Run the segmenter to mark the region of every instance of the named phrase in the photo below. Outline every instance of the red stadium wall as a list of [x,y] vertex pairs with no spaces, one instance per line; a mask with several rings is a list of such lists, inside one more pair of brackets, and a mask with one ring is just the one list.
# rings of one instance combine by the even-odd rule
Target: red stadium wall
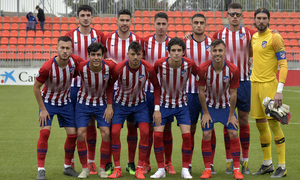
[[[288,73],[287,78],[285,84],[285,86],[300,86],[300,70],[288,70]],[[278,80],[279,71],[277,73],[277,78]]]

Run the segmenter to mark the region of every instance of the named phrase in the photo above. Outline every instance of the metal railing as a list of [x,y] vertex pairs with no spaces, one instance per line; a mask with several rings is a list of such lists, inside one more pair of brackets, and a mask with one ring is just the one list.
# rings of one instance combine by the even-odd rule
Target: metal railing
[[230,2],[239,2],[245,11],[255,11],[259,7],[264,7],[272,11],[300,11],[300,0],[0,0],[0,15],[4,16],[14,14],[18,16],[22,16],[30,11],[37,13],[35,9],[36,5],[39,5],[48,15],[57,16],[63,16],[67,17],[76,16],[76,11],[79,5],[83,4],[87,4],[93,7],[95,16],[115,15],[119,9],[126,8],[133,12],[137,10],[144,11],[149,11],[153,10],[160,11],[208,11],[226,11],[226,5]]

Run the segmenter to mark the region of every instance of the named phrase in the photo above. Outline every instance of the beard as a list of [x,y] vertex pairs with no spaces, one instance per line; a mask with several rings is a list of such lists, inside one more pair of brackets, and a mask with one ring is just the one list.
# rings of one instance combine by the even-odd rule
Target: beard
[[260,31],[265,31],[269,26],[269,24],[265,25],[258,25],[255,23],[254,22],[255,27]]

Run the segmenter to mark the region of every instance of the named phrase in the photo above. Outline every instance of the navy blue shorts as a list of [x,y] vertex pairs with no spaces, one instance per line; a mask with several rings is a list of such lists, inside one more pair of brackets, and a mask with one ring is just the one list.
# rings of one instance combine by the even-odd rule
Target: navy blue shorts
[[76,109],[77,97],[79,89],[79,87],[71,87],[70,90],[70,98],[73,105],[74,111]]
[[198,121],[200,112],[202,108],[201,109],[201,104],[199,100],[198,94],[196,93],[187,93],[188,102],[187,100],[187,102],[190,116],[191,122],[192,124],[196,124]]
[[[51,105],[51,103],[45,103],[44,101],[44,104],[50,116],[50,121],[48,118],[47,121],[47,126],[51,126],[52,124],[53,116],[56,115],[57,115],[57,117],[59,124],[60,127],[75,127],[75,115],[72,103],[68,103],[67,105],[59,106]],[[39,110],[39,116],[40,114],[40,108]],[[42,126],[41,124],[40,126]]]
[[[166,125],[167,122],[174,121],[174,116],[175,116],[177,120],[177,124],[191,125],[190,115],[187,106],[172,108],[165,108],[164,106],[160,106],[160,108],[162,119],[161,125]],[[154,128],[156,126],[154,122],[153,124]]]
[[144,102],[136,106],[131,107],[123,106],[122,105],[118,103],[114,103],[113,106],[114,114],[112,122],[112,124],[123,124],[127,118],[128,119],[133,120],[136,126],[137,125],[142,122],[146,122],[149,123],[149,119],[148,110],[146,102]]
[[239,110],[243,111],[248,112],[250,111],[251,93],[251,82],[249,81],[240,81],[240,85],[238,89],[237,90],[237,101],[236,106]]
[[97,122],[97,127],[102,126],[106,127],[110,127],[110,123],[105,122],[105,120],[103,117],[106,107],[107,107],[106,104],[102,106],[99,105],[95,106],[88,105],[77,103],[76,105],[75,116],[76,128],[83,127],[87,127],[90,120],[92,116],[94,117]]
[[[207,107],[210,115],[212,119],[213,123],[209,122],[209,128],[207,128],[207,125],[204,129],[201,125],[203,131],[208,131],[213,129],[214,127],[214,123],[220,122],[221,123],[225,126],[226,129],[235,130],[237,131],[238,129],[235,128],[231,123],[227,126],[228,119],[230,111],[230,107],[229,107],[222,109],[218,109]],[[203,115],[203,110],[201,110],[201,120]],[[234,113],[235,117],[237,117],[235,111]]]

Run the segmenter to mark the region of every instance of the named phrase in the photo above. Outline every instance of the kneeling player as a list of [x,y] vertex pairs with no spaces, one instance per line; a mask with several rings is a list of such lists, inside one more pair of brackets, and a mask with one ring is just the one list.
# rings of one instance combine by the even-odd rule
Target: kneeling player
[[226,47],[225,43],[221,39],[216,39],[211,44],[211,51],[212,59],[200,65],[199,70],[199,81],[198,79],[199,87],[199,97],[202,108],[201,115],[201,123],[203,132],[202,147],[202,153],[205,166],[205,170],[200,179],[208,179],[212,177],[210,163],[211,165],[212,157],[211,136],[214,123],[221,122],[229,132],[230,140],[230,147],[233,159],[234,167],[234,173],[233,177],[236,179],[243,179],[243,176],[239,169],[240,157],[240,143],[238,137],[238,123],[234,109],[236,105],[237,89],[239,86],[239,72],[236,66],[225,59]]
[[76,107],[76,124],[78,137],[77,138],[77,145],[80,161],[82,165],[83,169],[78,178],[85,178],[89,175],[89,171],[87,161],[87,148],[85,140],[88,124],[92,116],[96,119],[98,128],[100,129],[102,140],[100,151],[101,155],[100,163],[100,167],[98,172],[99,176],[103,178],[107,178],[108,176],[105,172],[105,166],[109,159],[110,155],[110,121],[113,115],[112,100],[113,84],[109,83],[115,64],[111,61],[103,60],[105,48],[101,43],[92,43],[87,49],[88,53],[89,61],[81,62],[77,68],[77,72],[81,77],[81,88],[79,89]]
[[112,143],[111,141],[112,152],[114,159],[115,166],[113,174],[110,175],[109,178],[117,178],[122,177],[120,162],[120,151],[121,147],[120,136],[120,132],[125,119],[132,118],[134,119],[134,123],[139,127],[140,131],[139,154],[139,159],[137,168],[135,172],[135,176],[140,179],[144,179],[143,165],[145,161],[149,143],[149,118],[147,105],[145,101],[145,95],[144,88],[146,82],[149,78],[154,87],[154,97],[155,105],[159,105],[160,88],[155,71],[152,65],[146,61],[141,59],[143,54],[142,47],[138,42],[134,41],[129,45],[127,54],[129,59],[118,63],[114,70],[113,77],[113,82],[118,79],[118,88],[115,95],[114,111],[114,115],[112,123]]

